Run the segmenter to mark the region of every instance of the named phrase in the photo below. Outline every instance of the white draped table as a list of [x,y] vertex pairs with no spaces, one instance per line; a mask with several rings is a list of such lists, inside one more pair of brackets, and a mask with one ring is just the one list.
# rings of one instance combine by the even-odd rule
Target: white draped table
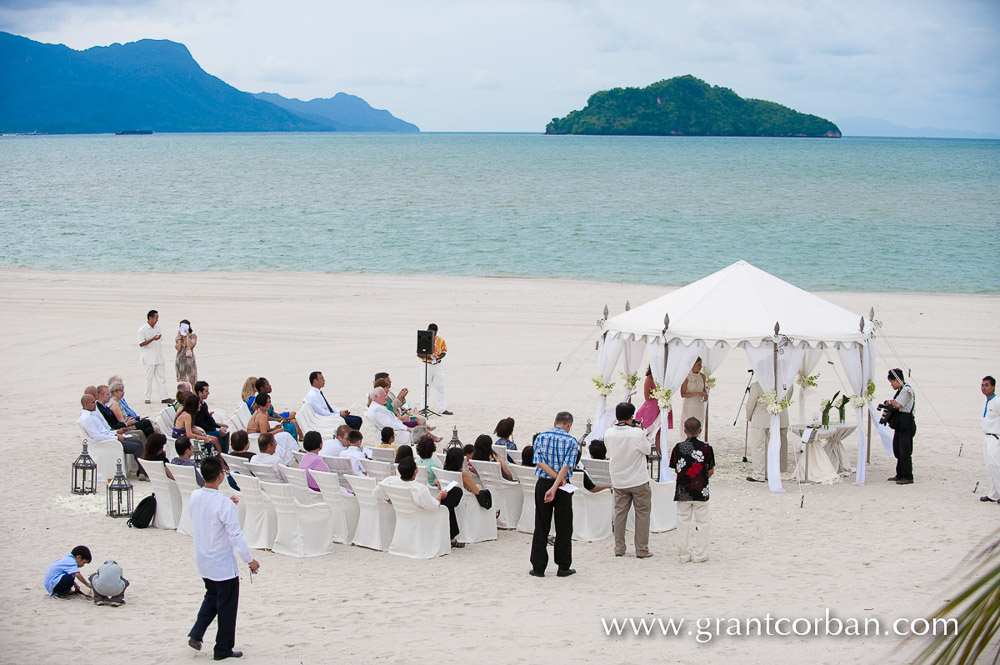
[[[789,429],[799,437],[800,450],[805,449],[805,453],[799,457],[793,476],[799,480],[823,484],[832,484],[840,481],[840,476],[855,471],[850,466],[843,440],[857,429],[855,424],[839,423],[831,423],[828,427],[818,427],[813,443],[806,444],[801,442],[803,432],[808,428],[812,428],[814,424],[791,424]],[[806,473],[808,463],[808,478]]]

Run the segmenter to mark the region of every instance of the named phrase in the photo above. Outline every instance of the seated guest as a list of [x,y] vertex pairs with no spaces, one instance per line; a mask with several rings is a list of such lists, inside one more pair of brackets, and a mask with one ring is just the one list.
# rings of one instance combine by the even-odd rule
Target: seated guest
[[165,452],[166,436],[157,432],[155,432],[147,438],[141,460],[168,462]]
[[446,452],[443,470],[448,471],[462,472],[463,488],[476,496],[482,491],[468,470],[468,464],[462,450],[456,447],[449,447]]
[[351,459],[352,469],[355,475],[366,476],[367,472],[362,465],[360,460],[367,458],[361,448],[363,437],[362,432],[355,430],[351,430],[348,435],[348,447],[341,456]]
[[[204,480],[201,475],[193,458],[193,450],[191,440],[187,437],[182,435],[177,438],[175,442],[175,447],[177,454],[169,463],[176,465],[189,466],[195,468],[196,473],[196,477],[199,487],[204,487]],[[168,474],[172,478],[172,474]]]
[[533,458],[534,454],[534,450],[532,445],[528,445],[522,450],[521,461],[522,466],[531,467],[535,467],[534,459]]
[[175,400],[173,404],[175,411],[179,410],[183,404],[183,399],[185,394],[194,391],[190,383],[186,381],[180,381],[177,385],[177,390]]
[[121,444],[125,454],[130,454],[138,458],[142,455],[143,447],[134,433],[129,433],[125,427],[114,430],[109,427],[106,420],[97,410],[97,401],[94,395],[86,393],[81,398],[81,411],[78,418],[78,422],[91,440],[96,441],[118,440]]
[[511,439],[515,423],[513,417],[507,417],[498,422],[494,432],[497,437],[495,444],[502,445],[511,450],[517,450],[517,446]]
[[255,454],[249,450],[249,437],[246,431],[242,430],[238,430],[233,432],[230,438],[231,450],[230,454],[252,461]]
[[436,450],[436,444],[430,436],[426,435],[417,440],[416,447],[417,456],[416,463],[420,466],[425,467],[427,471],[428,484],[434,487],[436,480],[433,469],[441,467],[440,463],[432,456]]
[[221,454],[222,450],[217,438],[208,434],[201,428],[195,425],[195,419],[200,406],[199,397],[194,392],[187,392],[182,395],[182,407],[175,415],[173,425],[172,436],[176,438],[184,436],[190,439],[197,439],[203,441],[212,446]]
[[[419,425],[426,426],[426,419],[414,411],[405,401],[408,389],[400,389],[398,396],[391,391],[391,379],[388,373],[380,372],[375,375],[373,388],[368,397],[368,405],[372,404],[374,389],[381,387],[385,389],[387,394],[386,407],[409,427]],[[431,426],[430,430],[435,429]]]
[[199,409],[195,417],[195,425],[209,435],[217,439],[223,453],[228,453],[230,446],[228,427],[218,425],[212,414],[206,401],[210,393],[210,389],[209,384],[205,381],[197,381],[194,386],[194,391],[199,399]]
[[[128,415],[121,403],[124,395],[124,384],[118,383],[98,387],[99,394],[98,399],[99,408],[113,429],[119,423],[142,432],[143,438],[147,438],[155,432],[151,422],[147,419],[139,419]],[[103,395],[103,388],[107,388],[109,399],[106,403],[109,412],[100,409],[101,399]],[[113,418],[114,423],[110,422]]]
[[277,450],[277,445],[274,433],[266,432],[260,435],[258,439],[258,447],[260,451],[251,461],[255,464],[268,465],[272,467],[277,478],[282,482],[287,482],[285,477],[278,464],[287,464],[276,454]]
[[513,475],[507,466],[506,460],[497,456],[492,447],[493,441],[489,435],[485,434],[478,436],[474,444],[474,451],[471,459],[474,471],[474,461],[499,462],[503,477],[507,480],[514,480]]
[[311,387],[306,396],[306,400],[316,415],[323,417],[338,416],[353,429],[360,429],[363,423],[362,418],[350,414],[350,410],[331,406],[322,391],[325,384],[325,379],[322,372],[315,371],[310,374],[309,379]]
[[246,404],[248,409],[252,412],[253,408],[253,402],[258,392],[256,388],[257,377],[250,376],[245,381],[241,389],[241,400]]
[[277,454],[283,464],[289,465],[294,458],[294,452],[298,451],[298,442],[279,425],[272,428],[267,415],[271,410],[271,400],[269,395],[265,393],[258,393],[254,403],[254,411],[247,425],[247,434],[264,433],[269,433],[274,436],[277,447]]
[[411,446],[404,444],[397,447],[394,463],[398,465],[401,461],[407,457],[413,458],[413,452]]
[[124,383],[122,377],[118,375],[114,375],[108,378],[108,385],[112,386],[115,384],[122,384],[122,394],[117,399],[123,410],[123,414],[128,417],[136,420],[140,420],[142,419],[129,405],[124,396]]
[[415,482],[417,470],[417,465],[411,455],[398,464],[398,475],[391,475],[381,480],[375,492],[376,497],[389,501],[388,495],[382,491],[382,487],[394,487],[406,489],[410,492],[415,506],[421,510],[436,511],[440,505],[444,505],[448,508],[451,546],[455,548],[461,548],[465,545],[456,541],[459,529],[455,512],[455,508],[461,500],[462,494],[461,488],[455,487],[448,492],[442,490],[433,495],[429,487],[422,483]]
[[394,431],[392,427],[383,427],[380,433],[381,441],[378,446],[380,448],[391,448],[395,449],[398,447],[394,445],[395,439]]
[[334,439],[330,440],[324,441],[320,454],[327,457],[339,457],[346,451],[348,444],[348,433],[353,430],[346,424],[337,428]]
[[309,431],[304,435],[303,444],[306,453],[299,462],[298,468],[305,471],[308,486],[315,491],[320,491],[319,486],[312,477],[309,471],[314,469],[320,471],[329,472],[330,470],[328,466],[318,453],[322,446],[322,435],[316,431]]
[[604,440],[596,439],[589,444],[588,449],[591,458],[597,460],[605,460],[607,455],[607,450]]
[[[583,485],[584,489],[592,493],[596,493],[602,491],[612,488],[610,484],[602,485],[596,485],[589,476],[585,469],[583,472]],[[602,455],[606,454],[606,450],[604,442],[600,441],[597,450]],[[576,465],[579,467],[581,455],[578,451]],[[599,441],[594,441],[591,445],[591,450],[595,449],[594,448],[593,444]],[[593,459],[604,459],[603,457],[597,458]]]
[[376,388],[373,395],[373,401],[368,408],[367,415],[371,423],[380,431],[385,427],[389,427],[395,430],[397,439],[403,443],[409,443],[411,439],[408,427],[386,408],[386,392],[384,388]]
[[[151,434],[154,430],[148,420],[142,421],[125,422],[118,419],[110,408],[111,396],[108,386],[102,385],[97,387],[89,386],[85,389],[85,393],[92,394],[96,399],[97,410],[111,429],[119,429],[124,428],[128,431],[134,432],[140,443],[145,443],[147,431]],[[141,423],[142,428],[138,427]]]
[[[301,430],[295,418],[296,412],[287,412],[276,413],[273,408],[269,406],[267,416],[272,419],[280,420],[283,429],[298,442]],[[270,395],[272,391],[271,385],[265,377],[259,377],[255,383],[258,394],[262,393]],[[248,401],[248,408],[253,409],[252,405]]]

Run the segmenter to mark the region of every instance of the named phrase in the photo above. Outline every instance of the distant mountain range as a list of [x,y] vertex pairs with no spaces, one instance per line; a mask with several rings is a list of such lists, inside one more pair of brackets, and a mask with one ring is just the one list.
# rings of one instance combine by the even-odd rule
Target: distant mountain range
[[1000,135],[991,133],[963,130],[945,129],[929,127],[912,128],[894,124],[885,120],[861,116],[845,118],[837,121],[845,136],[898,137],[917,138],[915,137],[935,138],[1000,139]]
[[147,40],[77,51],[62,45],[45,44],[0,31],[0,133],[103,133],[135,129],[167,132],[340,131],[416,132],[420,129],[391,115],[388,111],[373,109],[361,98],[340,93],[331,98],[303,102],[266,93],[255,95],[240,91],[201,69],[184,45],[165,40]]
[[547,134],[638,135],[662,136],[741,136],[764,137],[841,137],[838,126],[823,118],[798,112],[774,102],[742,98],[730,89],[711,85],[691,75],[687,75],[659,81],[644,88],[617,88],[597,92],[590,96],[585,109],[573,111],[563,118],[554,118],[545,129]]

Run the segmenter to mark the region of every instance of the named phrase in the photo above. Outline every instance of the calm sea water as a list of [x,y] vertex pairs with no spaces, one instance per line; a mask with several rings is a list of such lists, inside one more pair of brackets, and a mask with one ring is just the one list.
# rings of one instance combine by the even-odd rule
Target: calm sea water
[[606,137],[480,134],[167,134],[147,136],[0,137],[0,265],[67,270],[209,271],[272,270],[529,276],[682,285],[742,258],[807,289],[1000,293],[1000,141],[895,139],[802,140],[798,139]]

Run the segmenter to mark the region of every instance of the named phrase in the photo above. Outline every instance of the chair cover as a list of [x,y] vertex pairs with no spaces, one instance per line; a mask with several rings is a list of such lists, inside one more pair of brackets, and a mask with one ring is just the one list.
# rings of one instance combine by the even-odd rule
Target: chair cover
[[395,469],[392,462],[379,461],[375,460],[364,459],[360,461],[367,473],[368,477],[373,478],[378,482],[387,477],[393,475]]
[[181,515],[183,503],[180,493],[175,481],[166,476],[164,462],[143,460],[142,465],[143,469],[147,474],[151,482],[156,499],[156,511],[153,523],[154,527],[162,529],[176,529]]
[[[496,511],[498,507],[496,497],[493,498],[493,506],[489,509],[482,508],[474,495],[463,488],[463,496],[455,511],[459,528],[458,541],[464,543],[470,543],[483,542],[497,539],[497,524]],[[461,472],[446,471],[442,469],[435,469],[435,475],[443,490],[452,481],[456,482],[458,487],[463,487]]]
[[339,481],[344,489],[352,489],[352,485],[347,480],[347,475],[354,475],[354,470],[350,459],[343,457],[331,458],[333,457],[322,456],[325,461],[332,472],[336,473],[339,477]]
[[308,401],[304,399],[301,408],[296,414],[296,419],[303,428],[303,433],[311,430],[318,431],[324,439],[330,439],[335,437],[336,430],[346,422],[339,415],[321,416],[315,413]]
[[242,496],[241,505],[245,505],[245,512],[243,526],[243,532],[249,547],[256,549],[271,549],[275,538],[277,527],[277,517],[271,502],[261,491],[259,479],[252,475],[241,475],[237,480],[240,487]]
[[312,471],[312,477],[320,488],[322,497],[329,507],[330,512],[329,516],[332,532],[332,538],[333,542],[346,545],[351,543],[354,538],[359,518],[359,506],[356,496],[350,493],[341,486],[338,474],[319,471]]
[[537,478],[534,467],[527,467],[519,465],[509,465],[510,469],[518,479],[522,494],[522,510],[516,525],[517,531],[532,534],[534,529],[534,491]]
[[497,527],[503,529],[515,529],[520,518],[524,497],[519,483],[515,481],[508,481],[503,477],[500,463],[496,462],[474,461],[473,464],[482,481],[485,488],[490,490],[493,498],[494,508],[499,509],[500,513],[497,519]]
[[188,506],[191,493],[199,488],[197,480],[195,467],[166,463],[165,468],[170,470],[182,500],[181,513],[176,529],[178,533],[182,533],[186,535],[193,535],[193,525]]
[[612,485],[611,480],[609,466],[610,462],[607,460],[598,460],[591,458],[587,458],[582,460],[583,465],[591,479],[596,485]]
[[268,464],[257,464],[249,460],[246,464],[247,469],[255,476],[264,482],[279,483],[283,482],[277,476],[272,466]]
[[389,497],[396,519],[394,533],[389,549],[390,553],[405,557],[427,559],[450,554],[449,514],[446,506],[440,506],[434,511],[424,510],[415,505],[410,490],[406,488],[382,486],[381,490]]
[[371,448],[372,459],[378,461],[383,462],[394,463],[396,452],[393,448],[379,448]]
[[232,473],[237,473],[246,475],[251,473],[245,464],[249,461],[242,457],[223,453],[222,457],[226,462]]
[[329,522],[329,509],[325,503],[306,505],[299,502],[294,498],[293,489],[290,484],[261,482],[260,487],[273,505],[277,519],[277,529],[272,548],[272,552],[297,557],[309,557],[329,554],[332,544],[332,535]]
[[391,506],[384,500],[376,498],[373,493],[378,483],[372,478],[351,475],[345,477],[352,487],[359,506],[359,517],[353,540],[354,545],[380,551],[387,551],[391,543],[395,527],[395,514]]
[[607,538],[612,535],[613,514],[613,496],[610,490],[593,493],[583,488],[582,477],[574,476],[571,481],[579,482],[578,488],[573,495],[573,540],[595,541]]
[[324,502],[321,494],[308,486],[306,475],[306,471],[296,468],[289,467],[285,465],[278,465],[289,484],[291,484],[294,497],[301,503],[307,505]]

